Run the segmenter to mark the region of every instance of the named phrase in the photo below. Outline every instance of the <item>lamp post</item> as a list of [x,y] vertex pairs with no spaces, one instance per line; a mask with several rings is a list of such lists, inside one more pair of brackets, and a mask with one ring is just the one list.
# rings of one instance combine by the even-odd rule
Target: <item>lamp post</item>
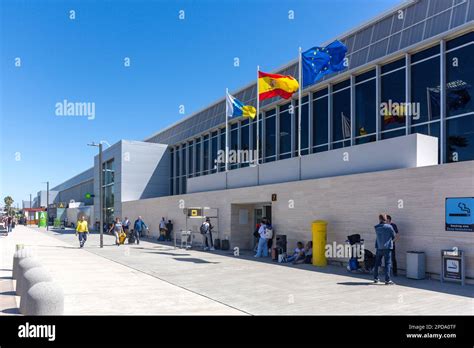
[[100,248],[103,248],[103,208],[102,181],[102,174],[103,176],[102,169],[102,143],[97,143],[93,142],[89,144],[86,145],[91,146],[98,147],[99,149],[99,156],[98,160],[99,164],[99,221],[100,227],[99,225],[100,237]]
[[46,227],[48,232],[49,230],[49,181],[45,182],[42,183],[46,183],[47,187],[46,208],[47,216],[46,223]]

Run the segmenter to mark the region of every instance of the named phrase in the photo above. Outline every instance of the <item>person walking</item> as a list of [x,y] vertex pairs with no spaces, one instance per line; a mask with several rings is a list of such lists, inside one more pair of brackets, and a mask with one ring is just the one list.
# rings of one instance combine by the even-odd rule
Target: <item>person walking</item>
[[113,232],[115,236],[115,242],[117,246],[120,246],[120,234],[123,233],[123,229],[122,224],[119,217],[116,217],[114,224],[112,226],[110,231],[109,232],[113,231]]
[[268,240],[266,237],[267,219],[263,218],[260,225],[258,232],[259,236],[257,251],[256,255],[253,257],[261,258],[263,253],[263,257],[268,257]]
[[89,232],[88,227],[88,223],[84,216],[80,216],[82,217],[77,221],[76,226],[76,236],[78,236],[80,247],[82,249],[84,245],[87,240],[87,236]]
[[140,237],[141,237],[144,230],[148,230],[148,228],[146,224],[143,221],[141,216],[139,216],[137,220],[136,220],[134,224],[134,228],[135,238],[138,245],[140,241]]
[[395,232],[393,228],[387,221],[387,214],[379,214],[379,223],[374,227],[376,235],[376,243],[375,241],[376,255],[374,273],[374,283],[379,285],[380,281],[378,275],[378,270],[381,265],[382,258],[384,258],[385,272],[385,284],[390,285],[395,284],[390,280],[391,268],[391,257],[393,246],[393,240],[395,237]]
[[396,243],[395,243],[399,238],[399,232],[398,228],[396,224],[392,222],[392,217],[389,215],[387,215],[387,223],[391,225],[394,230],[395,234],[396,234],[394,239],[393,240],[393,246],[391,258],[392,258],[392,274],[397,277],[398,273],[397,263],[396,254]]

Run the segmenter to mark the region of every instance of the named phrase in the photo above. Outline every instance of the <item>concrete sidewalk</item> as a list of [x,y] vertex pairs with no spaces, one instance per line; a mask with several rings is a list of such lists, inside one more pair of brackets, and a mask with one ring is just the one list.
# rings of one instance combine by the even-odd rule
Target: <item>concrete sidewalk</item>
[[[245,314],[240,311],[203,296],[170,284],[157,278],[87,251],[79,249],[42,231],[18,225],[9,236],[0,239],[1,263],[1,284],[10,283],[12,263],[15,244],[24,244],[32,247],[35,255],[50,272],[54,280],[62,285],[65,295],[65,314],[88,314],[92,315],[129,314],[176,315],[188,314],[205,315],[226,315]],[[1,314],[14,313],[12,297],[16,300],[17,307],[20,299],[10,293],[3,293],[0,300]],[[4,287],[9,289],[8,285],[2,285],[2,292]]]
[[[267,260],[262,262],[247,256],[236,257],[230,252],[205,252],[194,250],[175,249],[171,246],[143,240],[139,245],[123,245],[118,247],[113,244],[114,238],[108,235],[104,236],[105,246],[100,250],[98,234],[91,234],[85,248],[78,250],[78,242],[73,231],[48,231],[20,226],[9,237],[0,240],[3,255],[4,245],[12,252],[16,243],[32,244],[40,258],[53,275],[54,279],[62,284],[66,292],[66,310],[68,314],[204,314],[301,315],[322,314],[363,315],[431,315],[474,315],[473,286],[464,286],[430,280],[410,280],[403,277],[396,277],[396,286],[372,285],[370,275],[350,274],[341,267],[316,268],[310,265],[293,266],[277,264]],[[2,257],[2,270],[7,261],[11,263],[11,255],[4,262]]]

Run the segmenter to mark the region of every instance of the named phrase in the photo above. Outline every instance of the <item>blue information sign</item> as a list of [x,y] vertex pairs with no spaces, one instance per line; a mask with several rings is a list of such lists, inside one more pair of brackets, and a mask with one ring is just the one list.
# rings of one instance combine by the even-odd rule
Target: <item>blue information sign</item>
[[445,219],[446,231],[473,232],[474,230],[474,197],[462,197],[458,198],[446,198],[445,207],[445,211],[446,215]]

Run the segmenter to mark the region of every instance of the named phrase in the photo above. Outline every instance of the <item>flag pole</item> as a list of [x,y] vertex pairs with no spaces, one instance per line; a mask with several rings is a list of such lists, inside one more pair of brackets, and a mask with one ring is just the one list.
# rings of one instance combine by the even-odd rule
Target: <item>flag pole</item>
[[226,127],[225,146],[225,170],[227,173],[228,169],[229,149],[228,142],[229,137],[228,128],[228,88],[226,88],[225,104],[226,106],[226,118],[225,116],[226,122]]
[[256,138],[257,142],[256,147],[257,153],[256,164],[259,165],[259,140],[260,142],[259,135],[259,110],[260,106],[259,99],[259,67],[257,64],[257,79],[256,98],[256,111],[257,129],[257,133]]
[[301,116],[302,112],[301,108],[302,96],[302,50],[300,46],[299,49],[299,79],[298,77],[299,82],[298,103],[298,156],[301,157]]

